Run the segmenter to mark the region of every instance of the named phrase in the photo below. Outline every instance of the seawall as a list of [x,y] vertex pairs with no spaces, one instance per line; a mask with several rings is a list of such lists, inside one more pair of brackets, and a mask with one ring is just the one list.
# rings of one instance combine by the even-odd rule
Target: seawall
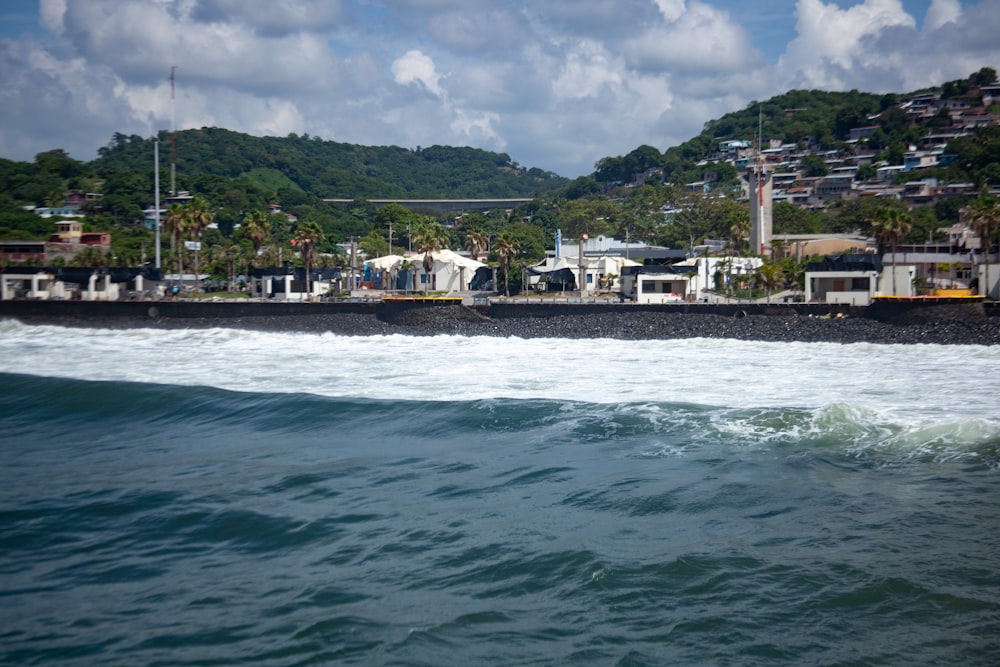
[[108,328],[199,328],[214,327],[352,335],[473,335],[532,338],[604,338],[626,340],[654,340],[698,337],[772,341],[963,344],[1000,345],[1000,317],[987,317],[1000,311],[977,303],[977,308],[907,309],[895,305],[889,312],[831,304],[668,304],[590,303],[525,303],[512,299],[469,308],[456,300],[413,300],[392,301],[297,303],[267,301],[263,302],[161,301],[152,302],[0,301],[0,318],[13,318],[25,323]]

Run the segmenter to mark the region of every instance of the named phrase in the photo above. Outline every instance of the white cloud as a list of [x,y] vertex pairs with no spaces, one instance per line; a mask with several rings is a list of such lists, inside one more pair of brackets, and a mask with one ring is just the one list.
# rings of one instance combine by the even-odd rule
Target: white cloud
[[[469,145],[508,152],[518,162],[572,176],[588,173],[600,157],[625,154],[643,143],[664,149],[697,135],[706,121],[792,88],[904,92],[967,76],[983,67],[1000,67],[1000,17],[995,0],[914,0],[797,0],[793,14],[789,0],[721,0],[552,0],[529,4],[495,0],[216,0],[39,0],[36,33],[24,37],[0,24],[0,157],[29,160],[39,151],[61,146],[80,159],[91,159],[115,132],[148,136],[171,125],[169,72],[177,66],[177,127],[213,125],[244,132],[284,135],[291,131],[360,144]],[[772,43],[788,43],[778,63],[766,62],[782,51]]]
[[67,0],[40,0],[40,23],[48,30],[57,35],[62,33],[63,29],[63,18],[67,9]]
[[497,150],[502,150],[506,143],[502,140],[494,129],[494,124],[500,120],[499,114],[488,112],[481,112],[477,114],[471,114],[459,109],[455,113],[455,118],[450,125],[451,130],[456,133],[467,137],[483,139],[494,145]]
[[600,43],[590,40],[585,40],[570,50],[560,73],[553,85],[553,90],[559,97],[576,99],[589,97],[594,98],[599,97],[606,87],[616,87],[622,83],[621,65]]
[[274,34],[281,35],[301,31],[314,32],[318,30],[335,28],[342,17],[342,5],[338,0],[299,0],[295,2],[276,3],[272,0],[198,0],[190,9],[189,16],[195,21],[209,23],[239,23],[262,34]]
[[[677,18],[668,18],[668,22],[654,26],[640,35],[624,42],[624,51],[630,58],[630,62],[643,69],[667,70],[675,68],[688,72],[711,73],[727,72],[747,68],[747,63],[758,61],[760,57],[751,46],[748,32],[731,19],[730,15],[701,2],[692,2],[686,10],[681,2],[670,15]],[[682,15],[676,13],[683,9]]]
[[661,14],[667,21],[672,22],[676,21],[682,17],[686,11],[685,0],[653,0]]
[[439,98],[444,97],[444,91],[441,87],[440,82],[441,76],[437,73],[434,61],[419,50],[410,50],[392,63],[391,68],[396,83],[403,85],[415,83],[421,84],[424,88]]
[[932,0],[931,4],[927,11],[926,17],[924,23],[924,31],[935,30],[944,26],[949,23],[956,23],[960,20],[961,14],[961,3],[957,0]]
[[0,156],[16,159],[32,159],[36,153],[55,148],[62,148],[78,159],[89,160],[96,157],[96,149],[107,141],[115,131],[130,133],[139,128],[123,95],[121,80],[108,68],[92,66],[81,58],[60,59],[37,43],[0,40],[0,117]]
[[859,64],[882,58],[884,54],[872,53],[861,48],[862,39],[875,36],[891,27],[915,28],[915,19],[904,11],[900,0],[868,0],[843,10],[833,3],[825,3],[821,0],[798,0],[796,11],[798,36],[789,44],[786,54],[779,63],[779,68],[789,80],[814,87],[840,89],[847,85],[847,71]]
[[923,32],[918,31],[914,17],[905,11],[899,0],[867,0],[844,10],[820,0],[799,0],[796,11],[798,35],[789,45],[777,68],[779,90],[791,88],[814,88],[834,90],[858,89],[873,92],[905,92],[965,77],[984,66],[1000,61],[1000,42],[995,37],[1000,26],[1000,15],[988,0],[962,11],[961,5],[951,0],[937,0],[929,9]]

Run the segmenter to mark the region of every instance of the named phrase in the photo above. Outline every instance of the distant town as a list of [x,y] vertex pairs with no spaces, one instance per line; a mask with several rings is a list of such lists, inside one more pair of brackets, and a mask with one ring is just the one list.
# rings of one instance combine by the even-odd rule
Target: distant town
[[[888,110],[908,126],[927,128],[893,164],[886,160],[880,123],[851,127],[842,148],[825,149],[817,142],[788,143],[756,137],[720,138],[697,165],[704,178],[682,184],[687,197],[707,199],[733,194],[745,211],[745,223],[734,217],[729,236],[702,236],[683,247],[656,245],[631,225],[610,228],[596,208],[587,212],[599,231],[588,235],[586,221],[575,229],[558,227],[542,258],[523,252],[524,242],[506,233],[484,234],[469,222],[486,220],[482,212],[501,212],[508,224],[526,208],[536,213],[520,216],[526,225],[541,217],[536,200],[526,197],[322,199],[323,204],[347,209],[363,201],[389,229],[331,244],[321,226],[276,203],[268,204],[253,233],[238,220],[225,231],[243,244],[226,246],[215,215],[226,212],[187,190],[167,193],[142,211],[143,228],[156,232],[157,246],[143,244],[139,262],[115,260],[113,230],[88,229],[87,218],[104,212],[104,193],[68,191],[44,205],[23,208],[53,225],[47,240],[0,240],[3,299],[114,300],[219,296],[297,301],[419,293],[484,298],[512,295],[603,297],[638,303],[719,302],[746,299],[864,305],[879,297],[910,298],[936,296],[999,299],[1000,269],[994,240],[1000,227],[1000,184],[942,182],[936,174],[953,163],[952,142],[1000,126],[1000,83],[974,85],[963,95],[945,95],[941,89],[902,98]],[[899,202],[896,208],[873,208],[869,228],[827,233],[775,233],[775,206],[790,205],[805,211],[821,211],[840,201]],[[959,197],[964,201],[953,224],[933,229],[924,243],[906,239],[912,210]],[[638,171],[630,181],[606,181],[607,191],[632,192],[665,179],[665,168],[656,166]],[[655,205],[654,225],[669,226],[691,211],[678,198]],[[197,224],[179,216],[197,203],[204,210]],[[784,118],[792,120],[806,108],[786,108]],[[394,236],[390,208],[402,212]],[[284,244],[277,239],[280,226],[286,229]],[[209,271],[196,270],[200,258]],[[736,181],[719,172],[737,173]]]

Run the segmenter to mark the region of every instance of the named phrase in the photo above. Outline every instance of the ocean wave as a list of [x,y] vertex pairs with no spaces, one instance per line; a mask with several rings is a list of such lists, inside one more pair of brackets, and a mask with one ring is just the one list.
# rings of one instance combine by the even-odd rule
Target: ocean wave
[[214,388],[123,382],[72,380],[0,373],[0,398],[10,411],[3,421],[7,439],[53,437],[90,432],[102,434],[95,440],[113,447],[115,434],[128,433],[131,438],[155,440],[159,431],[166,430],[178,437],[196,437],[207,442],[237,438],[288,440],[302,438],[341,444],[360,442],[379,450],[439,448],[455,442],[496,443],[517,442],[525,446],[543,448],[571,443],[586,446],[616,447],[622,455],[646,457],[681,456],[698,451],[803,452],[819,456],[832,452],[845,456],[900,461],[925,458],[947,460],[983,457],[995,462],[1000,444],[1000,419],[969,418],[929,413],[921,419],[846,402],[814,407],[737,408],[689,403],[651,402],[594,403],[556,399],[495,399],[440,401],[328,397],[305,393],[239,392]]
[[260,394],[309,394],[328,397],[451,402],[497,398],[546,399],[605,404],[626,402],[687,403],[751,409],[796,406],[814,408],[844,402],[921,417],[925,413],[989,419],[994,411],[992,398],[1000,389],[994,369],[1000,361],[1000,347],[799,343],[772,343],[700,339],[648,341],[471,338],[459,336],[412,337],[396,335],[367,337],[259,332],[234,330],[72,329],[5,322],[0,329],[0,372],[77,379],[209,387]]

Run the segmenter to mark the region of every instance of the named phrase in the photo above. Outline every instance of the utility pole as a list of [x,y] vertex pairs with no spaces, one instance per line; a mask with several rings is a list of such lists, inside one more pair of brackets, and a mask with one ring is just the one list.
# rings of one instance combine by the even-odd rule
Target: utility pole
[[154,201],[155,239],[155,267],[158,271],[161,267],[161,233],[160,210],[160,193],[159,170],[159,139],[154,139],[154,181],[155,189]]
[[172,66],[170,75],[171,91],[171,165],[170,169],[171,183],[171,196],[174,197],[177,195],[175,178],[176,174],[176,115],[175,92],[175,74],[176,66]]

